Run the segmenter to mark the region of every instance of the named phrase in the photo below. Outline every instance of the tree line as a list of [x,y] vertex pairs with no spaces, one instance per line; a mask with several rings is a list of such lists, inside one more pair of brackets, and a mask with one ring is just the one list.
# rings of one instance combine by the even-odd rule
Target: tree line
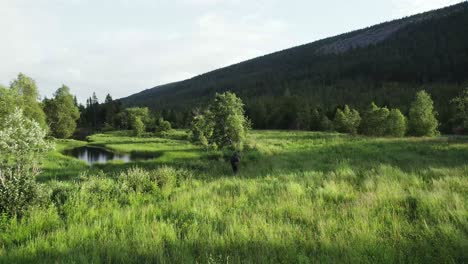
[[31,78],[21,73],[11,82],[9,87],[4,87],[0,86],[0,118],[7,116],[15,111],[15,107],[21,109],[25,117],[33,120],[37,122],[39,126],[47,131],[48,135],[58,138],[71,138],[69,137],[83,138],[89,134],[101,131],[120,130],[133,130],[135,135],[139,136],[145,132],[163,132],[171,129],[171,124],[163,118],[166,112],[152,112],[147,108],[141,108],[137,107],[129,108],[123,108],[120,102],[112,99],[111,95],[107,95],[103,103],[99,103],[98,99],[95,93],[87,99],[86,105],[79,104],[68,86],[64,85],[57,89],[51,98],[45,98],[39,102],[39,95],[37,86],[35,81]]
[[[58,138],[67,138],[71,137],[82,138],[92,133],[101,131],[122,130],[132,130],[135,136],[140,136],[146,132],[160,132],[169,131],[172,127],[181,128],[193,128],[194,124],[203,127],[203,123],[212,116],[219,114],[219,110],[214,111],[209,104],[205,105],[206,111],[201,111],[197,108],[183,112],[175,110],[153,111],[146,107],[136,107],[124,108],[121,102],[112,98],[109,93],[106,97],[104,102],[100,103],[95,93],[88,98],[85,105],[79,104],[67,85],[63,85],[57,89],[52,98],[45,98],[40,102],[36,82],[31,78],[21,73],[10,83],[10,87],[0,87],[0,116],[5,116],[17,107],[22,109],[26,117],[35,120],[43,128],[47,129],[49,135]],[[256,99],[246,106],[241,100],[243,115],[247,116],[251,127],[257,129],[281,129],[323,131],[332,131],[373,136],[402,136],[406,135],[423,136],[436,135],[440,129],[439,115],[436,110],[430,94],[424,91],[418,92],[414,101],[403,111],[397,108],[389,108],[385,106],[379,106],[373,102],[366,107],[360,109],[347,104],[331,110],[325,107],[314,107],[304,98],[293,96],[286,89],[282,97]],[[468,132],[467,108],[468,104],[468,87],[452,100],[448,106],[450,110],[447,119],[453,132],[461,134]],[[207,136],[201,134],[194,129],[196,136]],[[230,104],[229,100],[223,103]]]
[[354,134],[360,133],[364,135],[380,137],[385,136],[402,137],[407,134],[415,136],[434,136],[439,134],[438,128],[437,113],[434,109],[432,100],[429,94],[425,91],[421,91],[416,94],[416,98],[411,105],[408,119],[403,115],[399,109],[389,109],[386,107],[380,107],[373,103],[361,114],[356,110],[351,108],[347,105],[342,109],[337,109],[333,123],[334,129],[339,132]]

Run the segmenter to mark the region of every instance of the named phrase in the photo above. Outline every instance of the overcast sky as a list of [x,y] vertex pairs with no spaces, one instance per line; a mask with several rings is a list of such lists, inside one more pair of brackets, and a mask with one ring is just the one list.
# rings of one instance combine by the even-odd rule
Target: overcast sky
[[63,83],[69,86],[82,103],[95,91],[101,101],[108,92],[115,98],[120,98],[160,84],[186,79],[205,72],[258,56],[401,17],[461,2],[460,0],[329,0],[325,1],[308,0],[106,0],[0,0],[0,83],[7,86],[20,71],[37,80],[41,96],[49,96]]

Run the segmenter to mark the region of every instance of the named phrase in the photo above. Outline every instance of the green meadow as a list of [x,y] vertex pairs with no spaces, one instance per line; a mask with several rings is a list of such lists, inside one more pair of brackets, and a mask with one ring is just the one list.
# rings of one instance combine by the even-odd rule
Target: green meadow
[[[43,187],[40,204],[31,208],[20,218],[0,218],[0,263],[314,263],[396,263],[468,263],[468,137],[402,138],[372,138],[331,133],[278,131],[253,131],[249,136],[242,158],[239,173],[233,176],[229,162],[230,152],[209,150],[189,142],[185,131],[176,130],[161,136],[148,134],[138,138],[129,136],[125,131],[93,135],[87,141],[55,140],[56,149],[44,157],[42,172],[37,179]],[[90,145],[118,152],[147,154],[154,158],[126,163],[117,161],[89,166],[85,162],[63,154],[67,149]]]

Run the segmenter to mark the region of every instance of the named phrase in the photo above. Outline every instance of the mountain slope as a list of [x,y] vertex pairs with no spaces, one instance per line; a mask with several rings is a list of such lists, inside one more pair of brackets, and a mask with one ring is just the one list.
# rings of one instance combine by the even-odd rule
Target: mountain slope
[[[308,104],[331,111],[337,106],[347,103],[358,107],[362,107],[372,101],[382,104],[401,107],[405,110],[417,90],[424,88],[432,94],[443,120],[448,111],[446,104],[465,84],[468,79],[468,33],[468,3],[464,2],[453,6],[397,20],[278,52],[203,74],[187,80],[155,87],[120,100],[127,106],[147,106],[155,110],[170,109],[180,111],[201,105],[215,93],[230,90],[234,91],[244,99],[250,112],[260,101],[270,107],[283,104],[285,95],[291,95]],[[273,128],[277,126],[266,124],[266,127]],[[275,115],[284,115],[282,111]]]

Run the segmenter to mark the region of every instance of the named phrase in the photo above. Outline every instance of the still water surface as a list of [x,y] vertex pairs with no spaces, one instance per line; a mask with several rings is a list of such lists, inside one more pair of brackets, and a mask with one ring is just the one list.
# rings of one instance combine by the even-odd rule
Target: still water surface
[[152,155],[145,153],[130,153],[132,154],[124,153],[115,153],[105,149],[95,147],[85,146],[83,147],[79,147],[65,152],[65,154],[85,161],[90,165],[97,163],[106,163],[110,161],[121,161],[125,163],[130,162],[136,160],[142,160],[155,158],[158,155]]

